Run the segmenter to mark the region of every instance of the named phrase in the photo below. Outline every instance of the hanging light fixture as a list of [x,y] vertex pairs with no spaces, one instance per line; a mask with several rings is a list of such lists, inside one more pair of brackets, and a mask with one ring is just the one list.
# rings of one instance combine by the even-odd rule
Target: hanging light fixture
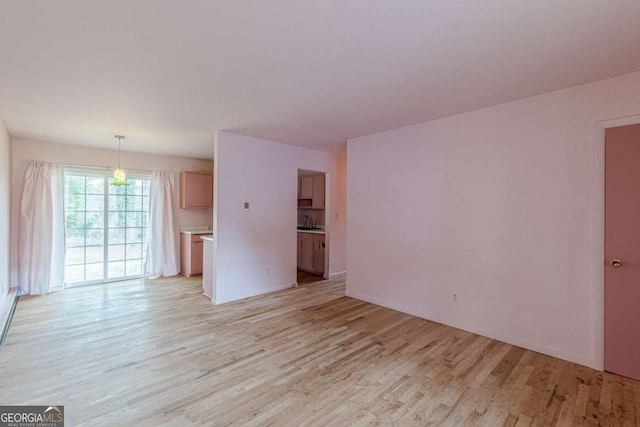
[[126,185],[126,176],[125,172],[121,168],[120,162],[121,154],[121,142],[125,137],[121,135],[114,135],[118,140],[118,169],[115,170],[114,174],[113,185],[119,186]]

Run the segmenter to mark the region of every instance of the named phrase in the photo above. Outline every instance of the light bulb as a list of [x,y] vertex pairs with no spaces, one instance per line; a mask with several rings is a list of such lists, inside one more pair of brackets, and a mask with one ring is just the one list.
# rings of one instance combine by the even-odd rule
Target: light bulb
[[116,185],[126,185],[126,175],[124,171],[120,168],[118,168],[114,173],[114,179],[113,184]]

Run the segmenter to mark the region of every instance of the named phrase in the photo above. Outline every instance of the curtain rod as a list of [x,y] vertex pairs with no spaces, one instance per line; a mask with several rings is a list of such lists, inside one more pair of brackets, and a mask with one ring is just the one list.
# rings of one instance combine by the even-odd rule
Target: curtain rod
[[[86,165],[80,165],[76,164],[62,163],[64,167],[74,168],[87,169],[92,169],[96,170],[105,171],[115,170],[117,168],[111,167],[96,166]],[[124,172],[141,173],[151,173],[154,171],[146,170],[134,169],[126,168]]]

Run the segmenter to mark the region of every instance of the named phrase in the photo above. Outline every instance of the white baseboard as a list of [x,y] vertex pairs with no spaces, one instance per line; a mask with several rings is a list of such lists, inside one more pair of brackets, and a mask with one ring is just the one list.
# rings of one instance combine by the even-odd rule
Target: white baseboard
[[260,293],[242,296],[232,299],[221,301],[214,302],[214,304],[218,305],[222,304],[241,300],[245,299],[274,292],[292,288],[292,284],[288,284],[284,285],[281,285],[263,290]]
[[346,271],[340,271],[342,272],[337,272],[329,274],[329,279],[346,279]]
[[398,303],[383,300],[356,292],[352,292],[347,289],[344,295],[357,299],[416,316],[422,318],[486,337],[517,346],[564,360],[599,370],[595,360],[582,355],[569,352],[542,344],[533,342],[517,337],[512,336],[498,332],[484,329],[475,325],[455,324],[447,319],[442,319],[435,317],[427,317],[424,313],[420,313],[411,308]]

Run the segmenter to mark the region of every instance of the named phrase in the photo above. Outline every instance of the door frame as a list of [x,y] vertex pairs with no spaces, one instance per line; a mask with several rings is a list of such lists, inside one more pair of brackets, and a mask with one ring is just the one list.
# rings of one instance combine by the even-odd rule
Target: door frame
[[592,290],[593,295],[592,314],[592,322],[593,368],[604,371],[604,341],[605,337],[604,328],[605,294],[605,171],[605,129],[610,128],[636,124],[640,124],[640,115],[634,115],[598,121],[594,122],[593,133],[593,168],[594,172],[593,179],[593,256],[592,275],[593,279]]
[[[330,269],[330,265],[331,227],[331,208],[332,210],[331,197],[331,173],[327,171],[306,168],[304,167],[298,166],[296,170],[298,179],[300,177],[299,172],[301,170],[313,172],[317,172],[318,175],[322,174],[324,176],[325,184],[325,211],[324,216],[325,226],[324,224],[325,232],[325,251],[324,268],[323,279],[327,280],[331,278]],[[297,217],[297,197],[296,200],[296,219]],[[297,248],[296,250],[296,268],[297,266]],[[297,285],[297,278],[295,282]]]

